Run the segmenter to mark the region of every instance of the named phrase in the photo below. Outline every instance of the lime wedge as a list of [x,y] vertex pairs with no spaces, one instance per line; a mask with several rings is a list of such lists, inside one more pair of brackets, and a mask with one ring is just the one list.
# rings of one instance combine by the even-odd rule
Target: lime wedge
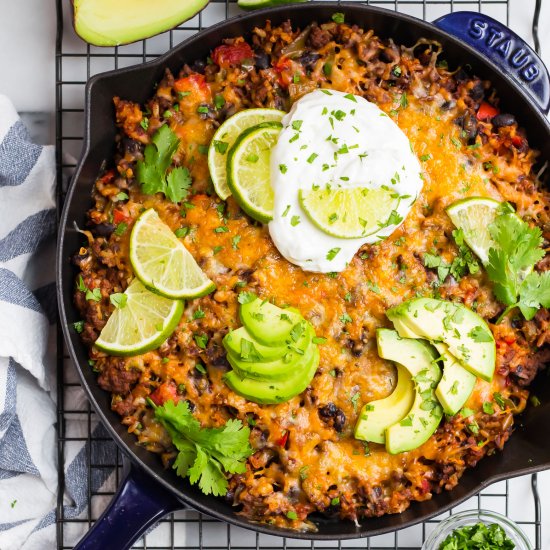
[[198,265],[191,254],[165,223],[159,217],[155,209],[148,209],[142,213],[133,227],[130,239],[130,260],[135,273],[145,286],[168,298],[176,299],[201,297],[209,293],[215,288],[214,283],[207,277]]
[[158,347],[172,334],[178,324],[183,312],[184,304],[182,300],[172,300],[158,295],[150,291],[136,278],[130,284],[124,294],[126,298],[124,306],[116,308],[108,320],[95,343],[96,347],[109,354],[123,356],[140,354]]
[[228,152],[234,144],[238,136],[244,131],[254,126],[263,122],[275,121],[280,122],[286,113],[275,109],[266,109],[260,108],[240,111],[225,121],[218,129],[214,135],[209,148],[208,155],[208,166],[215,190],[219,197],[224,201],[231,193],[227,183],[226,161]]
[[447,208],[446,211],[451,220],[456,227],[463,230],[465,242],[479,258],[484,265],[488,262],[488,257],[489,249],[496,246],[488,231],[488,227],[494,220],[498,213],[498,209],[501,203],[493,199],[482,197],[473,197],[457,201]]
[[266,223],[272,219],[274,203],[274,195],[271,185],[271,178],[270,163],[271,149],[275,144],[282,127],[281,122],[265,122],[252,127],[241,134],[230,151],[227,160],[228,185],[235,199],[244,211],[256,220]]
[[312,222],[324,232],[335,237],[348,239],[365,237],[375,232],[390,219],[392,211],[397,207],[398,201],[390,189],[373,189],[365,187],[345,188],[335,189],[326,187],[308,190],[302,189],[299,193],[300,204]]

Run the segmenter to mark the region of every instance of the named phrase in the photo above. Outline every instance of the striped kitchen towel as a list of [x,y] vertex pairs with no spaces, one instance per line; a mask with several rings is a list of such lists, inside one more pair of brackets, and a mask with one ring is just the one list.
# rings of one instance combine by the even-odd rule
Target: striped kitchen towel
[[[0,94],[0,550],[49,549],[56,547],[56,531],[55,526],[58,482],[57,469],[55,371],[55,232],[56,222],[55,199],[55,167],[54,148],[38,146],[30,142],[27,131],[8,99]],[[86,511],[88,492],[87,465],[90,451],[96,464],[113,464],[115,448],[107,442],[89,450],[83,442],[71,441],[66,444],[64,515],[68,520],[82,517]],[[71,437],[85,437],[88,429],[87,415],[76,415],[67,423],[66,430]],[[82,410],[86,402],[79,388],[71,388],[72,394],[65,396],[66,404],[74,410]],[[101,489],[112,476],[112,469],[106,468],[91,476],[92,492]],[[64,544],[71,545],[89,525],[85,523],[65,536]]]

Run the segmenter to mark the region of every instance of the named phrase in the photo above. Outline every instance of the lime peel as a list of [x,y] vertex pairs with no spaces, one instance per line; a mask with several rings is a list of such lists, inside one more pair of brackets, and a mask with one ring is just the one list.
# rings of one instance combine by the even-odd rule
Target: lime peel
[[227,183],[227,167],[226,163],[227,155],[229,151],[241,133],[252,127],[262,122],[275,121],[280,122],[286,113],[276,109],[259,108],[243,110],[237,113],[225,121],[218,129],[214,135],[208,150],[208,165],[215,191],[222,200],[226,200],[231,195],[231,191]]
[[211,292],[215,287],[214,283],[206,276],[190,253],[172,231],[160,218],[155,210],[151,208],[143,212],[134,225],[130,239],[130,260],[136,275],[147,288],[165,297],[174,299],[195,298],[203,296]]
[[172,300],[151,292],[136,278],[130,284],[124,294],[126,301],[123,307],[115,308],[95,343],[97,348],[111,355],[126,356],[134,356],[159,347],[173,332],[177,326],[183,314],[184,304],[182,300]]

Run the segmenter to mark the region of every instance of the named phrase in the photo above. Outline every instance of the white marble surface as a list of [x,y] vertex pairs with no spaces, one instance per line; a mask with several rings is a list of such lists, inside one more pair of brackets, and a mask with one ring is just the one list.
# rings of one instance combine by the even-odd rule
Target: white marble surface
[[[20,111],[41,111],[46,113],[52,122],[55,108],[55,6],[53,0],[0,0],[0,92],[9,96]],[[508,514],[510,518],[519,521],[531,521],[534,513],[529,477],[499,483],[484,493],[495,496],[481,496],[481,506]],[[510,26],[532,43],[530,29],[534,0],[510,0]],[[539,475],[542,504],[543,530],[542,550],[550,550],[550,471]],[[543,0],[543,11],[540,22],[540,31],[543,58],[550,67],[550,0]],[[226,543],[227,531],[225,527],[217,525],[204,525],[205,544],[214,544],[222,546]],[[417,527],[400,533],[398,539],[400,547],[420,545],[422,531]],[[170,535],[164,525],[147,536],[147,545],[161,545],[166,543]],[[232,528],[232,543],[254,546],[256,541],[251,533]],[[187,544],[197,544],[195,528],[190,527],[185,535],[177,536],[185,524],[177,524],[176,529],[176,541],[187,540]],[[432,19],[449,11],[448,5],[434,4],[428,7],[428,19]],[[492,4],[483,8],[485,12],[502,20],[505,16],[502,6]],[[211,5],[205,13],[205,19],[218,19],[224,15],[221,6]],[[418,16],[423,12],[413,5],[403,0],[399,4],[399,9]],[[69,44],[79,46],[78,38],[71,36],[70,22],[66,20],[66,34]],[[81,86],[70,100],[75,106],[81,106],[83,101]],[[387,536],[376,541],[378,545],[393,547],[395,537]],[[270,537],[262,537],[261,543],[275,546],[278,542]],[[365,547],[365,542],[349,542],[342,547]],[[478,507],[477,498],[464,505],[459,509]],[[478,9],[476,1],[459,6],[464,9]],[[508,488],[510,494],[508,510],[504,506],[505,500],[502,496]],[[74,130],[78,133],[80,121],[76,120]],[[534,532],[528,530],[528,534],[534,541]],[[78,66],[74,66],[75,73],[81,72]],[[322,547],[336,546],[323,543]]]

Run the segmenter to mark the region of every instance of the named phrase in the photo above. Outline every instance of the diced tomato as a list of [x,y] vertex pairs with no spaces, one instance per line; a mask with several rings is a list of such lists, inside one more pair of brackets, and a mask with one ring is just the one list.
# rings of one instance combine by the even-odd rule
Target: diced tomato
[[511,335],[504,337],[504,342],[505,340],[506,344],[511,345],[515,343],[516,341],[516,337],[512,335]]
[[121,210],[117,209],[116,208],[113,212],[113,221],[116,225],[117,224],[128,221],[129,217],[122,212]]
[[288,439],[289,433],[288,431],[285,431],[282,437],[277,440],[276,443],[281,447],[285,447],[286,444]]
[[181,99],[186,103],[190,102],[193,103],[207,103],[211,102],[211,90],[203,74],[196,73],[177,80],[174,84],[174,90],[181,95]]
[[498,109],[486,102],[482,102],[481,106],[479,108],[476,116],[478,120],[485,121],[490,119],[497,115],[500,111]]
[[300,79],[304,74],[302,66],[283,56],[279,60],[274,67],[275,70],[278,74],[278,82],[282,87],[287,88],[296,78]]
[[212,54],[212,60],[222,68],[228,68],[231,66],[237,65],[241,63],[246,59],[253,60],[254,56],[254,53],[251,47],[245,41],[234,45],[222,45],[217,47]]
[[179,399],[178,397],[176,385],[171,382],[165,382],[158,387],[155,391],[150,394],[150,399],[158,406],[162,406],[166,402],[171,400],[176,403]]

